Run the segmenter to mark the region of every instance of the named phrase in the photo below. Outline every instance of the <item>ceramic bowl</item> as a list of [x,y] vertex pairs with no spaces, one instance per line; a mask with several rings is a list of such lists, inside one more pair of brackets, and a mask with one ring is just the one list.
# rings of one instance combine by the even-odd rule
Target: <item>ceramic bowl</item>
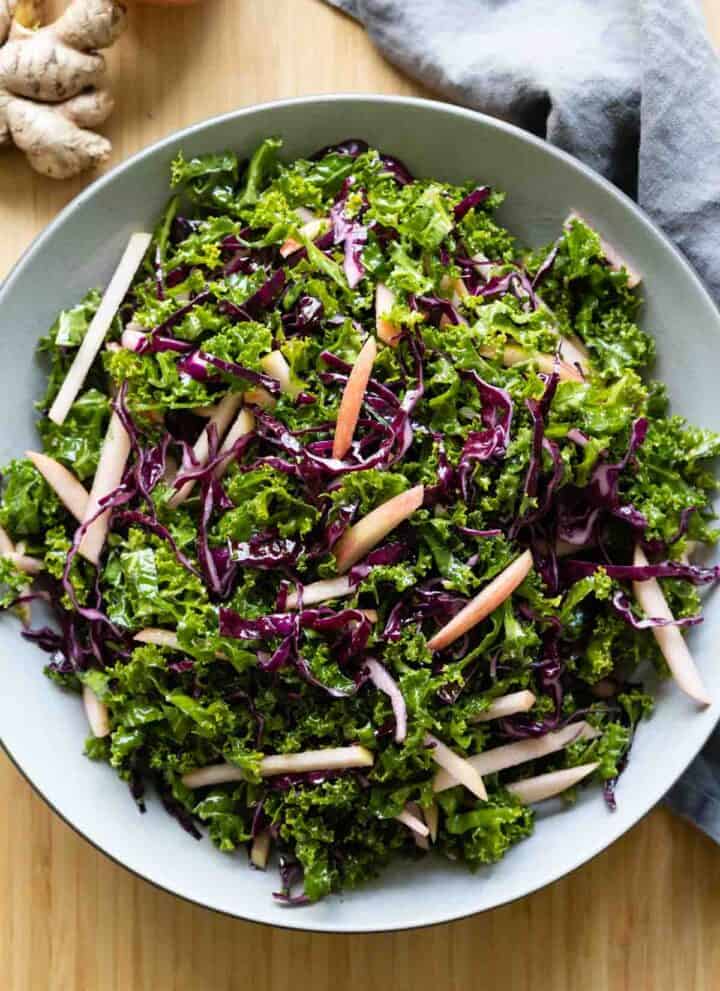
[[[378,96],[322,96],[253,107],[195,125],[148,148],[97,181],[71,203],[32,245],[0,291],[0,424],[0,458],[3,462],[34,445],[33,402],[43,390],[43,376],[33,356],[34,344],[62,308],[75,303],[88,288],[106,283],[132,231],[150,228],[166,200],[169,163],[179,148],[187,155],[230,147],[245,155],[266,135],[280,135],[290,159],[353,135],[403,159],[415,174],[457,182],[473,179],[508,191],[500,218],[527,244],[535,246],[555,238],[567,213],[574,208],[591,220],[644,277],[643,323],[658,342],[657,375],[668,383],[674,410],[719,431],[720,318],[708,294],[681,255],[630,200],[581,164],[527,133],[478,113],[434,102]],[[720,670],[714,649],[720,635],[720,610],[710,598],[705,623],[690,632],[691,644],[709,691],[718,702],[701,712],[670,682],[661,686],[656,714],[640,730],[617,791],[618,810],[610,814],[597,788],[586,791],[573,809],[540,811],[534,836],[515,847],[500,864],[475,873],[431,857],[419,863],[400,862],[364,888],[297,911],[280,907],[270,896],[278,877],[248,869],[244,854],[220,854],[208,840],[194,841],[152,800],[146,816],[139,815],[125,787],[108,767],[88,761],[81,753],[87,730],[81,704],[42,677],[45,655],[21,638],[14,617],[0,619],[0,733],[9,756],[57,813],[100,850],[149,881],[194,902],[240,918],[289,927],[339,932],[401,929],[452,920],[517,899],[563,876],[608,846],[654,806],[698,752],[716,722],[720,700]]]

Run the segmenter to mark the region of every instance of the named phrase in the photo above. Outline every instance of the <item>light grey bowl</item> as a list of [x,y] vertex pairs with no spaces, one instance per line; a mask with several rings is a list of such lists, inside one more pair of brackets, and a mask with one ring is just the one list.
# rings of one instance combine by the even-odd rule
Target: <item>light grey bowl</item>
[[[3,358],[0,370],[0,456],[3,462],[34,443],[33,402],[44,385],[32,347],[62,307],[74,303],[88,288],[106,282],[131,232],[151,226],[166,199],[168,166],[178,148],[189,154],[232,147],[245,155],[265,135],[282,135],[287,156],[293,157],[350,136],[361,137],[406,161],[415,174],[455,181],[474,179],[509,191],[501,217],[525,242],[535,245],[552,240],[571,207],[588,216],[644,277],[644,324],[658,340],[658,375],[668,382],[675,409],[706,426],[720,430],[720,404],[716,400],[720,369],[720,320],[710,298],[683,258],[626,197],[576,161],[512,126],[457,107],[406,98],[339,96],[294,100],[244,110],[194,126],[147,149],[96,182],[67,207],[32,246],[0,291],[0,336]],[[96,847],[148,880],[197,903],[245,919],[291,927],[338,932],[400,929],[442,922],[501,905],[552,882],[607,847],[656,804],[697,753],[718,719],[718,703],[700,713],[671,683],[662,686],[656,716],[639,730],[629,767],[620,780],[617,813],[609,814],[597,790],[584,794],[573,809],[539,816],[535,835],[515,848],[500,864],[474,874],[435,859],[412,865],[402,862],[365,888],[297,911],[281,908],[270,897],[278,879],[248,869],[244,853],[225,855],[187,836],[154,800],[145,816],[138,815],[125,787],[110,770],[81,756],[87,726],[79,702],[55,688],[40,673],[47,657],[20,638],[13,617],[0,620],[0,731],[7,753],[51,806]],[[713,648],[720,636],[720,610],[710,601],[705,624],[691,632],[692,646],[712,696],[720,701],[720,671]]]

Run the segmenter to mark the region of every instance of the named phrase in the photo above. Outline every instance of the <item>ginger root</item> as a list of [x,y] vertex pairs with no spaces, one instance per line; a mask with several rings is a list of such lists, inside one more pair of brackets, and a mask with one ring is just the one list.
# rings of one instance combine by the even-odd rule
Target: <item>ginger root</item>
[[110,47],[125,27],[125,7],[117,0],[73,0],[58,20],[42,28],[44,0],[0,0],[0,91],[0,146],[13,144],[23,151],[34,169],[51,178],[64,179],[104,162],[110,154],[111,146],[107,140],[89,130],[106,120],[113,108],[113,100],[105,85],[105,60],[96,50]]

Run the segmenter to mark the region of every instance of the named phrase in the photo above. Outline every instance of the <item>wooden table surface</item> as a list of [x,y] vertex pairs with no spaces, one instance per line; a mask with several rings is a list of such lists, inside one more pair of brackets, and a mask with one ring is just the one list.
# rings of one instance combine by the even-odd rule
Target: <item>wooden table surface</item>
[[[51,813],[4,755],[0,756],[0,988],[7,991],[219,991],[250,988],[260,991],[378,988],[449,991],[479,987],[526,991],[711,991],[720,988],[720,851],[706,837],[659,808],[611,848],[569,877],[518,903],[459,923],[395,935],[341,937],[284,932],[228,919],[185,903],[141,881],[106,859]],[[358,26],[316,0],[211,0],[198,8],[174,11],[144,8],[133,9],[130,29],[109,56],[118,107],[106,130],[114,144],[111,166],[144,146],[189,123],[240,106],[287,96],[342,90],[422,95],[422,90],[383,61]],[[30,241],[88,181],[87,177],[59,184],[33,174],[18,154],[5,152],[0,159],[0,276],[4,275]],[[720,0],[705,0],[713,35],[720,40]]]

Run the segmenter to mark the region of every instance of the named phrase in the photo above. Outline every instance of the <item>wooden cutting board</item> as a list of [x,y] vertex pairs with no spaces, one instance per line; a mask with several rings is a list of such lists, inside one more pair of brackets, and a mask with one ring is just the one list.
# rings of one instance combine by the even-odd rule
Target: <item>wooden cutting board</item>
[[[609,850],[566,879],[515,904],[460,923],[396,935],[337,937],[290,933],[238,922],[186,904],[134,877],[96,851],[51,813],[4,756],[0,756],[0,985],[1,991],[285,991],[367,991],[468,991],[473,988],[533,991],[715,991],[720,987],[720,849],[694,829],[659,808]],[[240,106],[281,97],[342,90],[427,95],[383,61],[358,26],[316,0],[208,0],[197,8],[171,11],[137,7],[127,34],[109,56],[118,107],[106,130],[114,143],[113,165],[145,145],[196,120]],[[0,276],[5,275],[31,240],[88,181],[87,177],[60,184],[33,175],[18,154],[0,155]],[[720,0],[704,0],[714,35],[720,41]]]

